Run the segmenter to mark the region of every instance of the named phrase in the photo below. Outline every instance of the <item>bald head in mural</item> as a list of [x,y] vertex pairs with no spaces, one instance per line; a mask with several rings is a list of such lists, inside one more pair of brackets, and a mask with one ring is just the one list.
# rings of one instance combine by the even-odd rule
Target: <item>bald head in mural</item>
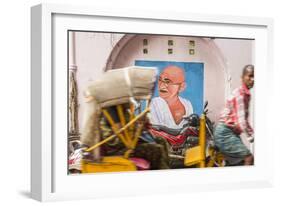
[[193,109],[190,101],[186,99],[179,96],[180,93],[186,89],[185,74],[184,70],[182,68],[175,66],[168,66],[162,71],[159,77],[158,81],[158,85],[159,97],[153,97],[151,104],[151,123],[155,125],[162,125],[171,128],[176,128],[174,129],[182,128],[186,121],[183,117],[188,116],[193,113]]

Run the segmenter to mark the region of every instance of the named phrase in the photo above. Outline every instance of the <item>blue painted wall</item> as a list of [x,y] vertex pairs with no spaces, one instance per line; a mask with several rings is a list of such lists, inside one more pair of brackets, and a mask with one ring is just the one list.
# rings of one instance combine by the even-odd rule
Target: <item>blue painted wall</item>
[[[195,114],[201,115],[203,111],[203,104],[204,98],[203,100],[204,88],[204,64],[202,63],[184,62],[162,61],[152,61],[140,60],[136,60],[134,65],[138,66],[157,67],[158,69],[158,74],[160,74],[164,68],[170,65],[174,65],[184,69],[185,73],[185,78],[187,86],[187,87],[184,91],[180,93],[180,96],[187,99],[192,103],[193,109]],[[154,98],[155,96],[159,96],[158,91],[158,81],[157,81],[154,93]]]

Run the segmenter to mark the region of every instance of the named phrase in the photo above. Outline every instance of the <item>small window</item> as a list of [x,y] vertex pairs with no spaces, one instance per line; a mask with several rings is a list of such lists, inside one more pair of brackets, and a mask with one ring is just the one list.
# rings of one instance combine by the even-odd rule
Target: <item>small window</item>
[[195,50],[193,49],[189,49],[189,53],[190,55],[194,55],[195,54]]
[[148,53],[148,49],[146,48],[144,49],[143,50],[143,54],[147,54]]
[[168,54],[173,54],[173,49],[168,49]]
[[194,40],[190,40],[189,42],[189,46],[192,47],[196,46],[195,45],[195,41]]
[[173,46],[173,40],[168,40],[168,46]]
[[143,39],[143,46],[147,46],[148,44],[148,40],[147,39]]

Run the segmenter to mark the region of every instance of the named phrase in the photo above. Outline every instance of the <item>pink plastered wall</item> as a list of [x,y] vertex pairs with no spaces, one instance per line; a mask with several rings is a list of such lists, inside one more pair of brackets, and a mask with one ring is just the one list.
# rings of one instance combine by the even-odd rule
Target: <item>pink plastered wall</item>
[[[75,50],[77,71],[76,76],[78,91],[78,103],[79,107],[78,112],[78,118],[80,131],[81,131],[84,108],[85,101],[83,92],[88,85],[90,85],[93,80],[97,79],[101,76],[104,71],[107,60],[113,48],[123,35],[119,34],[94,33],[90,32],[75,32]],[[71,63],[71,55],[69,55],[69,60]]]
[[[86,32],[76,32],[76,53],[77,75],[79,111],[79,121],[80,129],[83,116],[83,108],[84,102],[83,95],[83,91],[93,80],[98,79],[103,72],[108,61],[112,62],[112,68],[120,68],[134,65],[135,60],[171,61],[192,62],[204,62],[204,99],[209,101],[210,118],[214,121],[218,120],[219,114],[224,104],[226,96],[232,89],[240,84],[240,77],[243,66],[247,64],[253,64],[253,47],[254,41],[248,40],[221,39],[189,37],[167,36],[139,35],[132,38],[123,45],[117,45],[119,41],[124,35],[120,34],[90,33]],[[195,40],[195,54],[190,56],[188,48],[190,48],[188,44],[189,40]],[[143,54],[143,38],[148,39],[148,45],[144,47],[148,49],[148,54]],[[173,41],[173,47],[167,44],[168,39]],[[108,58],[113,52],[117,52],[113,59]],[[168,48],[173,48],[173,54],[168,54]],[[118,46],[123,46],[118,51],[114,51]]]

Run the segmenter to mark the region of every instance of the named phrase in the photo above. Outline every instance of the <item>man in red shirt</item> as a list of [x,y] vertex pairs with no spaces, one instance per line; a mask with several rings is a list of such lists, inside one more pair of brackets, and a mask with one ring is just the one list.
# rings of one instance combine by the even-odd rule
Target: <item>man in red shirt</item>
[[248,121],[249,113],[249,107],[251,95],[249,90],[254,86],[254,65],[247,65],[243,68],[242,79],[242,85],[238,88],[233,91],[231,95],[227,100],[225,107],[222,113],[214,134],[215,138],[215,143],[218,147],[222,153],[230,157],[236,158],[240,158],[244,160],[244,165],[252,165],[254,161],[254,157],[249,150],[243,143],[240,137],[240,134],[245,133],[250,141],[253,141],[254,132]]

